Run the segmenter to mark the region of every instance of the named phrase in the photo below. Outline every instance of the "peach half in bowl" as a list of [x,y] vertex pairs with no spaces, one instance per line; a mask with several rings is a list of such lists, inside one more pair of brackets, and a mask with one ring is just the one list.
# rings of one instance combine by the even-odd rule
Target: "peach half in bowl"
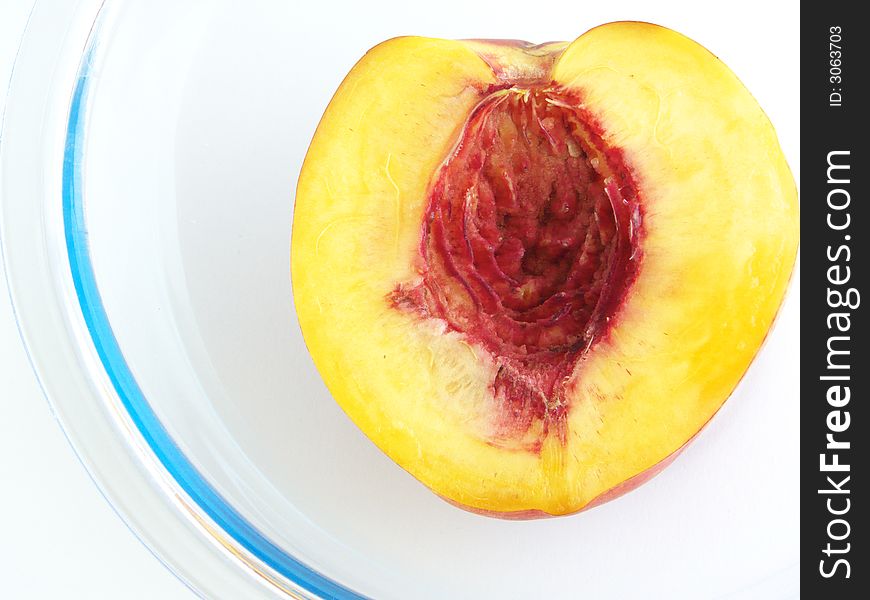
[[[769,122],[733,74],[694,42],[662,28],[631,23],[598,27],[568,45],[397,38],[370,51],[341,85],[341,78],[373,43],[407,31],[459,39],[473,35],[570,36],[609,18],[607,7],[554,0],[545,13],[508,0],[497,24],[483,4],[444,0],[435,14],[387,2],[347,3],[339,19],[332,3],[200,1],[37,0],[17,57],[0,134],[0,247],[18,326],[52,413],[110,504],[159,559],[203,598],[286,598],[557,598],[581,589],[585,597],[752,598],[796,594],[797,513],[797,383],[786,375],[797,365],[798,294],[791,294],[770,330],[793,260],[797,233],[793,186]],[[742,61],[743,46],[718,37],[717,31],[754,31],[737,10],[686,26],[686,32],[715,47],[750,84],[781,130],[784,153],[798,167],[789,57],[798,41],[784,25],[769,56],[783,72]],[[648,477],[699,431],[728,396],[769,330],[767,343],[724,408],[673,466],[633,493],[573,517],[514,520],[488,518],[560,515],[588,508]]]

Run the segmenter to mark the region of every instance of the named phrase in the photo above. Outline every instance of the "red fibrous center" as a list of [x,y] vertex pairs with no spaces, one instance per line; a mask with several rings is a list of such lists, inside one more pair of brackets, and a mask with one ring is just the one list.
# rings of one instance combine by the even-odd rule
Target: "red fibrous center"
[[534,424],[541,423],[533,446],[539,447],[543,437],[554,432],[563,438],[568,405],[565,391],[575,365],[589,347],[605,333],[636,272],[639,213],[633,185],[618,153],[607,148],[574,102],[553,91],[510,89],[492,92],[473,112],[456,146],[433,179],[422,230],[420,265],[421,280],[414,285],[402,285],[391,295],[394,305],[445,321],[449,328],[486,350],[496,363],[497,373],[491,387],[498,407],[493,441],[525,439]]

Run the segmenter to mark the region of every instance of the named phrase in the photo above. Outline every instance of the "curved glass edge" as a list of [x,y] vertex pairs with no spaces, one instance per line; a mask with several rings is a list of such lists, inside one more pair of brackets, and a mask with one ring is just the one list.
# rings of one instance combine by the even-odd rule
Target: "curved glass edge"
[[[12,288],[1,227],[0,228],[0,271],[3,275],[3,282],[15,323],[16,329],[28,364],[35,377],[41,394],[54,418],[59,420],[59,416],[49,397],[49,393],[40,377],[33,355],[25,337],[23,326],[15,300]],[[140,543],[188,589],[199,597],[202,597],[190,580],[179,572],[158,553],[153,550],[131,526],[110,499],[92,471],[78,452],[74,443],[65,427],[60,426],[61,432],[98,492],[108,505]],[[6,93],[0,115],[0,164],[2,161],[4,146],[4,132],[9,98],[12,92],[12,87],[23,44],[37,8],[38,0],[34,0],[31,5],[13,57],[8,79],[5,83]],[[105,0],[103,1],[95,13],[99,14]],[[3,198],[2,189],[0,189],[0,204]],[[2,214],[0,214],[0,225],[2,225]]]
[[259,531],[225,500],[185,456],[156,415],[139,387],[125,359],[112,330],[97,286],[88,246],[88,236],[83,207],[82,169],[87,107],[88,86],[94,53],[96,35],[92,33],[80,66],[70,106],[63,161],[62,192],[64,231],[70,269],[79,305],[89,333],[101,362],[124,408],[157,459],[169,474],[208,517],[242,547],[259,560],[306,591],[320,597],[341,600],[353,600],[366,598],[320,574],[285,552]]

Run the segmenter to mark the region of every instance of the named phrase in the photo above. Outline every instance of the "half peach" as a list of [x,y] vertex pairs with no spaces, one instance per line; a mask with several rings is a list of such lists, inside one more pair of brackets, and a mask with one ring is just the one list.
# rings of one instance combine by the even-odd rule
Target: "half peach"
[[295,305],[308,349],[333,396],[354,422],[393,460],[442,497],[467,509],[507,518],[563,515],[606,501],[648,479],[695,436],[730,395],[764,340],[786,291],[798,244],[798,210],[795,186],[772,126],[752,96],[728,68],[700,45],[673,31],[646,23],[622,22],[596,27],[570,44],[396,38],[371,49],[345,79],[329,105],[313,139],[298,182],[291,254]]

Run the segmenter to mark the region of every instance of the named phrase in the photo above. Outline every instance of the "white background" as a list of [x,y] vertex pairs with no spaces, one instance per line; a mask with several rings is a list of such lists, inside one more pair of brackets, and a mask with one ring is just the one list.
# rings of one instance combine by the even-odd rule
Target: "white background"
[[[102,497],[79,462],[53,418],[28,362],[17,332],[0,261],[0,598],[7,600],[61,598],[69,600],[191,599],[196,596],[162,566],[132,534]],[[4,103],[13,59],[32,4],[32,0],[0,0],[0,114]]]
[[[169,598],[189,598],[193,595],[153,558],[123,525],[97,491],[78,462],[53,419],[21,348],[5,289],[0,282],[0,598]],[[757,95],[762,105],[771,110],[784,147],[795,149],[798,133],[794,120],[799,104],[796,97],[786,113],[781,93],[778,97],[760,64],[783,65],[781,38],[795,39],[792,29],[798,26],[797,8],[757,4],[753,9],[748,2],[742,8],[730,3],[722,9],[730,14],[722,20],[722,37],[714,40],[701,40],[717,51]],[[0,0],[0,108],[3,102],[12,59],[31,4],[30,0]],[[685,2],[683,11],[696,11],[689,19],[716,19],[720,16]],[[640,12],[609,10],[610,18],[644,18],[646,11]],[[733,29],[736,15],[749,20],[741,30]],[[797,171],[797,155],[788,157]],[[667,7],[669,13],[675,13],[676,1]],[[789,69],[798,62],[796,55],[790,59]],[[591,17],[588,26],[599,22]]]

